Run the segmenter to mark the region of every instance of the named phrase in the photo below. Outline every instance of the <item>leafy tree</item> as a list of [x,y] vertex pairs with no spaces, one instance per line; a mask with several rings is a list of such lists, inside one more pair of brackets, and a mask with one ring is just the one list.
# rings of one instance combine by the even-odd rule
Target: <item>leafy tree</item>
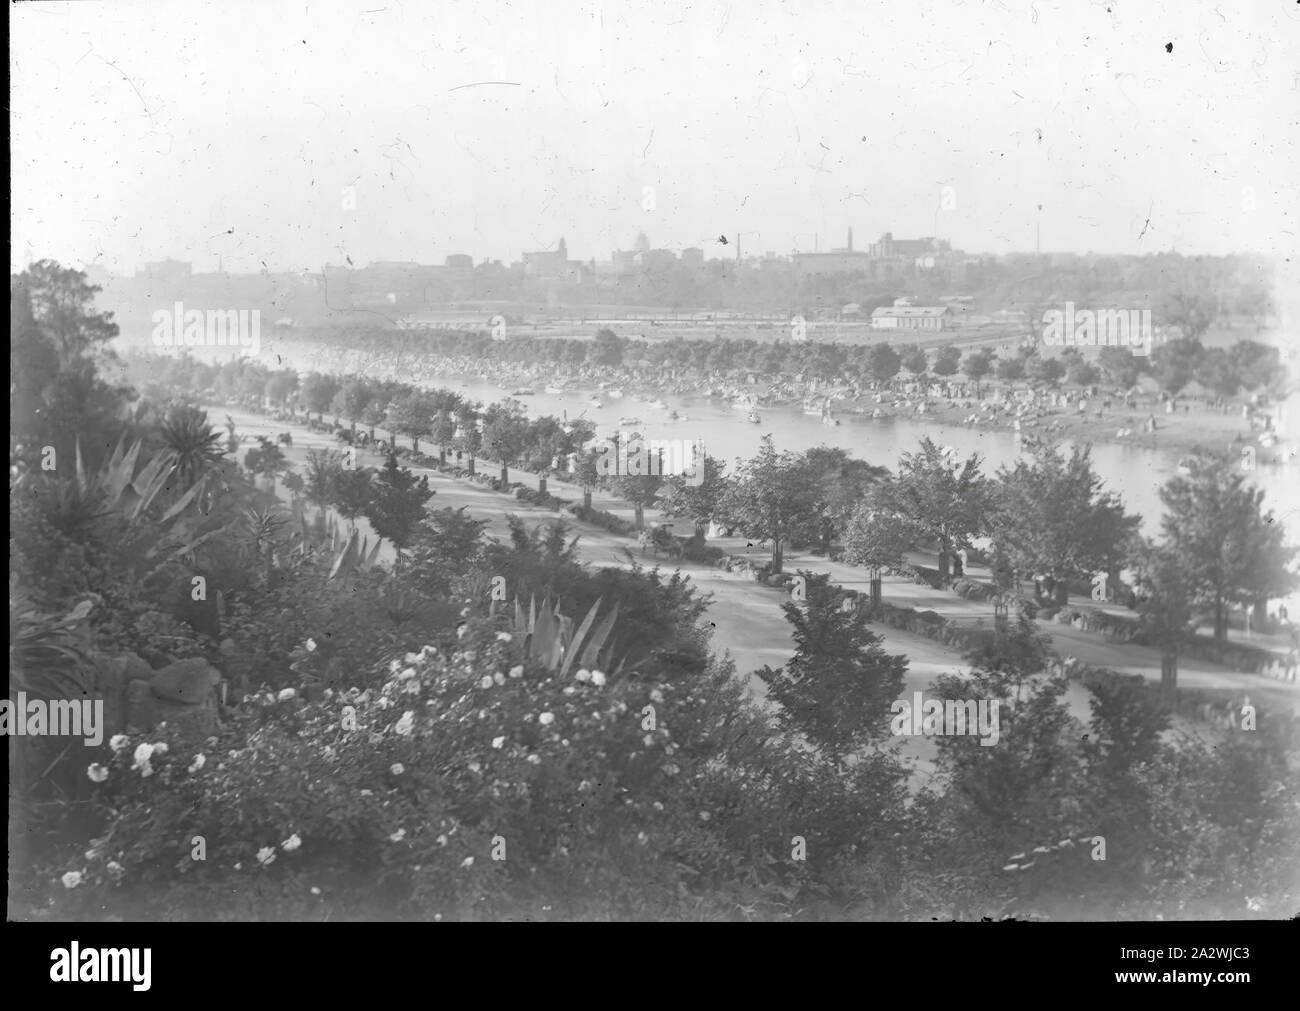
[[906,551],[911,550],[918,534],[915,525],[903,516],[883,510],[871,498],[860,501],[853,512],[843,535],[843,560],[851,564],[877,569],[898,569],[904,565]]
[[919,376],[924,374],[928,366],[927,357],[924,349],[915,344],[903,353],[901,361],[902,366],[915,375]]
[[301,379],[301,396],[304,406],[307,410],[316,412],[319,420],[323,421],[323,414],[330,409],[341,385],[340,381],[334,376],[313,372]]
[[347,519],[351,528],[355,531],[357,518],[366,513],[375,494],[372,479],[374,472],[372,468],[358,468],[352,469],[340,468],[332,477],[331,497],[333,505],[342,516]]
[[772,572],[781,573],[785,542],[799,536],[811,541],[818,533],[818,517],[808,508],[816,495],[809,488],[809,474],[806,461],[801,455],[789,452],[777,454],[770,436],[764,436],[758,455],[739,464],[735,475],[728,485],[720,506],[722,514],[728,525],[738,527],[746,537],[756,540],[769,540],[772,544]]
[[877,382],[886,382],[898,374],[903,359],[891,346],[888,341],[872,346],[867,357],[867,368],[872,378]]
[[1279,392],[1287,387],[1287,370],[1281,358],[1280,348],[1242,339],[1228,348],[1229,361],[1240,386],[1249,391]]
[[[705,453],[702,461],[697,460],[694,466],[703,468],[701,478],[689,480],[683,475],[674,475],[667,479],[660,490],[660,504],[666,516],[688,518],[694,525],[697,536],[701,535],[707,526],[716,516],[719,505],[726,490],[726,481],[723,463]],[[703,452],[702,446],[696,451]]]
[[763,667],[756,675],[767,685],[768,697],[781,706],[777,722],[785,729],[802,734],[837,760],[866,744],[888,737],[890,705],[902,690],[907,666],[906,656],[886,654],[880,640],[855,613],[842,609],[845,592],[830,583],[829,575],[800,570],[799,576],[805,580],[805,604],[785,603],[782,610],[793,628],[795,654],[780,668]]
[[508,398],[490,406],[483,412],[482,451],[499,462],[501,470],[501,483],[506,486],[509,482],[509,467],[519,461],[524,453],[530,427],[524,405],[518,400]]
[[436,493],[429,488],[428,476],[424,475],[417,479],[408,468],[399,468],[395,454],[389,452],[384,466],[375,477],[371,497],[364,507],[364,512],[378,536],[386,539],[394,545],[400,563],[404,549],[408,548],[425,511],[425,503]]
[[1138,538],[1131,562],[1135,575],[1134,591],[1137,597],[1139,615],[1149,640],[1162,651],[1165,690],[1171,694],[1176,685],[1177,659],[1183,647],[1195,633],[1195,618],[1194,587],[1189,566],[1178,550]]
[[1163,390],[1172,395],[1178,393],[1192,378],[1204,357],[1205,351],[1199,341],[1192,338],[1183,338],[1170,341],[1155,348],[1151,355],[1151,367],[1155,377]]
[[1037,446],[1031,450],[1031,460],[1019,459],[1013,468],[1001,468],[991,489],[993,508],[988,515],[994,538],[1017,572],[1049,575],[1054,581],[1055,603],[1063,605],[1068,601],[1067,579],[1089,579],[1098,570],[1117,573],[1127,539],[1136,529],[1140,518],[1126,515],[1119,495],[1102,491],[1102,482],[1092,467],[1089,448],[1074,448],[1068,459],[1062,459],[1055,446]]
[[[659,473],[637,474],[617,474],[605,477],[604,484],[612,494],[634,506],[634,519],[637,530],[644,530],[644,509],[655,505],[664,484],[662,453],[656,448],[649,447],[640,435],[633,434],[628,441],[628,458],[632,459],[643,452],[648,460],[656,452],[660,457],[658,464],[650,467]],[[619,436],[614,441],[616,454]]]
[[387,413],[387,425],[394,433],[411,437],[413,449],[418,452],[419,439],[430,435],[433,426],[434,404],[429,394],[420,390],[411,390],[392,404]]
[[361,420],[373,396],[373,391],[366,381],[359,379],[346,379],[336,394],[331,405],[332,413],[347,419],[351,424],[351,429],[355,433],[357,423]]
[[1026,369],[1028,377],[1033,380],[1054,388],[1065,375],[1065,366],[1058,357],[1049,357],[1041,355],[1033,355],[1027,361]]
[[1166,511],[1161,523],[1167,547],[1180,555],[1187,572],[1188,585],[1197,603],[1212,610],[1215,640],[1226,640],[1230,605],[1244,606],[1291,592],[1298,580],[1289,568],[1298,550],[1284,543],[1285,533],[1272,512],[1263,510],[1264,491],[1248,484],[1245,473],[1221,458],[1201,454],[1192,458],[1188,476],[1175,476],[1159,492]]
[[1146,366],[1145,359],[1134,356],[1129,348],[1107,346],[1099,349],[1097,361],[1100,369],[1108,383],[1121,390],[1131,390]]
[[933,366],[934,374],[941,376],[952,376],[958,372],[961,362],[961,350],[951,344],[942,348],[937,352]]
[[997,378],[1008,381],[1015,381],[1025,377],[1025,357],[1020,355],[999,360],[996,367]]
[[258,447],[249,450],[245,457],[245,467],[252,473],[265,477],[270,481],[272,493],[274,492],[277,475],[288,466],[287,460],[279,445],[264,436],[258,436]]
[[322,510],[333,503],[336,476],[342,471],[342,454],[336,451],[311,449],[307,451],[305,463],[305,498]]
[[601,328],[597,333],[591,352],[591,360],[593,364],[602,366],[617,367],[622,364],[624,355],[624,342],[610,328]]
[[1161,301],[1156,314],[1168,323],[1180,327],[1183,333],[1183,338],[1199,346],[1199,340],[1219,315],[1216,296],[1209,290],[1176,290],[1166,294]]
[[109,341],[118,336],[118,327],[112,320],[112,313],[95,312],[95,297],[102,289],[87,283],[85,273],[62,267],[54,261],[45,259],[34,263],[14,279],[16,286],[25,292],[35,322],[57,350],[60,362],[65,366],[84,356],[104,352]]
[[274,372],[266,383],[264,389],[266,400],[273,405],[282,408],[286,406],[291,395],[299,388],[299,378],[296,371],[289,369]]
[[809,490],[818,493],[818,499],[809,505],[820,517],[820,538],[823,551],[829,554],[833,538],[842,536],[856,508],[881,480],[888,476],[887,469],[853,458],[843,449],[821,446],[808,450],[805,455],[810,481]]
[[976,384],[978,398],[979,394],[980,383],[994,368],[994,355],[986,349],[982,349],[968,352],[962,363],[962,370],[967,377]]
[[1069,357],[1066,367],[1066,378],[1072,384],[1083,387],[1090,387],[1097,384],[1101,379],[1102,373],[1099,367],[1078,354]]
[[919,452],[901,456],[898,474],[894,481],[882,487],[879,502],[884,509],[907,518],[926,538],[938,542],[938,566],[941,576],[948,577],[952,552],[971,545],[970,539],[984,528],[987,500],[987,482],[980,470],[980,458],[976,453],[963,461],[950,457],[928,437],[923,437]]

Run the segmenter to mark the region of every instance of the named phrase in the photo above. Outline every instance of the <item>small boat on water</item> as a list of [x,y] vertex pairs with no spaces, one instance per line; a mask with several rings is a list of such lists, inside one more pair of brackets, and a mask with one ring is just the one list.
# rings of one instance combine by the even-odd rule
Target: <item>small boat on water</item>
[[559,395],[565,392],[564,387],[554,386],[546,386],[544,392],[549,395]]
[[1191,476],[1191,458],[1187,457],[1183,457],[1178,462],[1176,468],[1177,472],[1183,476]]
[[641,419],[633,417],[623,417],[619,419],[618,424],[621,427],[627,427],[642,424]]
[[536,392],[532,387],[518,387],[513,390],[510,395],[513,396],[533,396]]
[[666,410],[668,406],[666,403],[661,400],[654,400],[647,405],[651,408],[658,410]]
[[589,406],[596,408],[600,408],[604,406],[601,400],[597,397],[592,397],[588,402]]
[[612,389],[607,391],[607,395],[612,399],[621,399],[624,395],[624,391],[621,389]]
[[756,410],[750,410],[750,411],[747,417],[748,422],[755,424],[761,424],[761,418],[759,414]]

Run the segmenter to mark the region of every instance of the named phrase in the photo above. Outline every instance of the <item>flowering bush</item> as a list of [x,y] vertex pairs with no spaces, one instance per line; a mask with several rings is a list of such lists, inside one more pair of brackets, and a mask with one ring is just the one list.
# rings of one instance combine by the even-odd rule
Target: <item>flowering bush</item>
[[[81,918],[108,904],[144,915],[174,915],[178,899],[194,915],[249,916],[232,894],[258,892],[257,916],[319,916],[323,903],[332,903],[336,914],[465,917],[510,915],[533,894],[584,902],[598,895],[612,909],[646,904],[638,892],[656,880],[664,902],[678,901],[662,850],[683,840],[675,819],[696,827],[699,814],[678,788],[684,772],[665,686],[584,669],[563,681],[519,662],[507,632],[447,656],[431,648],[392,661],[376,688],[331,692],[313,702],[290,690],[249,696],[223,739],[209,738],[200,752],[185,752],[165,727],[147,739],[114,737],[109,758],[86,769],[108,829],[85,853],[64,854],[45,873],[56,914]],[[641,712],[648,703],[659,712],[650,730]],[[268,894],[282,900],[267,911]]]

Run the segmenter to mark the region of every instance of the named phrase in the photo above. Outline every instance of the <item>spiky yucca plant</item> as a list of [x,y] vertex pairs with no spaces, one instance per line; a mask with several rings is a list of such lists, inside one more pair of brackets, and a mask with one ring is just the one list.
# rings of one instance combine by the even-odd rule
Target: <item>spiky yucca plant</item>
[[[619,613],[618,603],[592,631],[603,598],[597,600],[575,631],[572,618],[561,614],[558,601],[553,604],[548,596],[538,610],[536,599],[531,597],[527,613],[517,597],[514,603],[514,630],[524,641],[525,653],[550,671],[566,677],[576,662],[583,668],[612,667],[612,643],[602,652]],[[624,663],[620,661],[613,674],[621,672]]]

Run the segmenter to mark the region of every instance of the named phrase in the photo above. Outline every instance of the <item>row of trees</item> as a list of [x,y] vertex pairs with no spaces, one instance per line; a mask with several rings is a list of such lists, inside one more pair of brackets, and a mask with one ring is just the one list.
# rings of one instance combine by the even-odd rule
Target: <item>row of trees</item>
[[[234,690],[218,724],[194,736],[174,721],[87,749],[37,737],[11,736],[11,917],[162,919],[918,919],[1015,915],[1081,918],[1288,915],[1294,908],[1293,846],[1300,810],[1286,789],[1286,756],[1261,735],[1234,735],[1214,746],[1165,740],[1167,717],[1140,694],[1099,687],[1087,727],[1069,717],[1060,680],[1041,676],[1048,654],[1030,622],[999,631],[970,656],[970,679],[933,686],[940,697],[996,699],[1004,707],[999,747],[982,747],[976,736],[941,738],[932,785],[909,797],[909,773],[888,727],[907,664],[840,608],[840,594],[825,577],[810,579],[807,604],[788,607],[797,647],[785,666],[764,671],[776,712],[752,702],[730,665],[711,656],[705,598],[682,575],[580,565],[564,523],[529,530],[515,518],[500,544],[461,511],[422,508],[400,566],[351,564],[247,476],[235,432],[225,440],[199,408],[122,391],[79,420],[50,419],[48,396],[116,365],[95,350],[92,318],[36,308],[10,363],[37,349],[61,356],[11,418],[11,684],[65,699],[86,697],[123,664],[161,668],[180,658],[207,658]],[[1106,860],[1075,859],[1065,852],[1008,870],[1010,856],[1081,835],[1106,838]],[[854,515],[852,496],[830,497],[837,466],[868,489],[887,482],[839,455],[817,456],[835,515]],[[322,505],[348,493],[336,461],[306,467],[303,493]],[[46,469],[28,452],[60,422],[75,450]],[[252,446],[254,470],[276,474],[276,443]],[[788,461],[766,455],[749,469],[778,481]],[[368,482],[413,488],[393,462]],[[36,279],[31,272],[12,284],[15,303]],[[194,836],[206,840],[206,860],[191,859]],[[98,465],[90,457],[104,438],[115,440]],[[207,580],[207,600],[193,597],[196,576]]]
[[621,337],[605,328],[595,341],[517,337],[495,340],[484,334],[438,332],[413,336],[410,332],[378,329],[365,332],[320,330],[309,333],[305,339],[396,356],[406,354],[509,363],[557,366],[572,372],[596,368],[631,370],[692,370],[703,374],[742,371],[775,381],[796,376],[864,385],[888,383],[902,376],[950,378],[960,375],[977,384],[992,376],[1007,382],[1028,381],[1052,388],[1064,382],[1083,387],[1101,384],[1122,390],[1131,389],[1141,375],[1150,374],[1165,393],[1178,394],[1193,380],[1209,391],[1225,397],[1254,392],[1277,392],[1286,386],[1286,373],[1278,348],[1245,339],[1227,348],[1205,348],[1197,337],[1183,337],[1158,345],[1150,357],[1134,356],[1129,348],[1105,347],[1088,354],[1069,347],[1054,355],[1044,354],[1038,329],[1021,341],[1013,353],[1000,356],[986,347],[964,353],[951,345],[928,351],[917,345],[896,349],[885,341],[860,344],[779,340],[772,342],[727,339],[654,341]]

